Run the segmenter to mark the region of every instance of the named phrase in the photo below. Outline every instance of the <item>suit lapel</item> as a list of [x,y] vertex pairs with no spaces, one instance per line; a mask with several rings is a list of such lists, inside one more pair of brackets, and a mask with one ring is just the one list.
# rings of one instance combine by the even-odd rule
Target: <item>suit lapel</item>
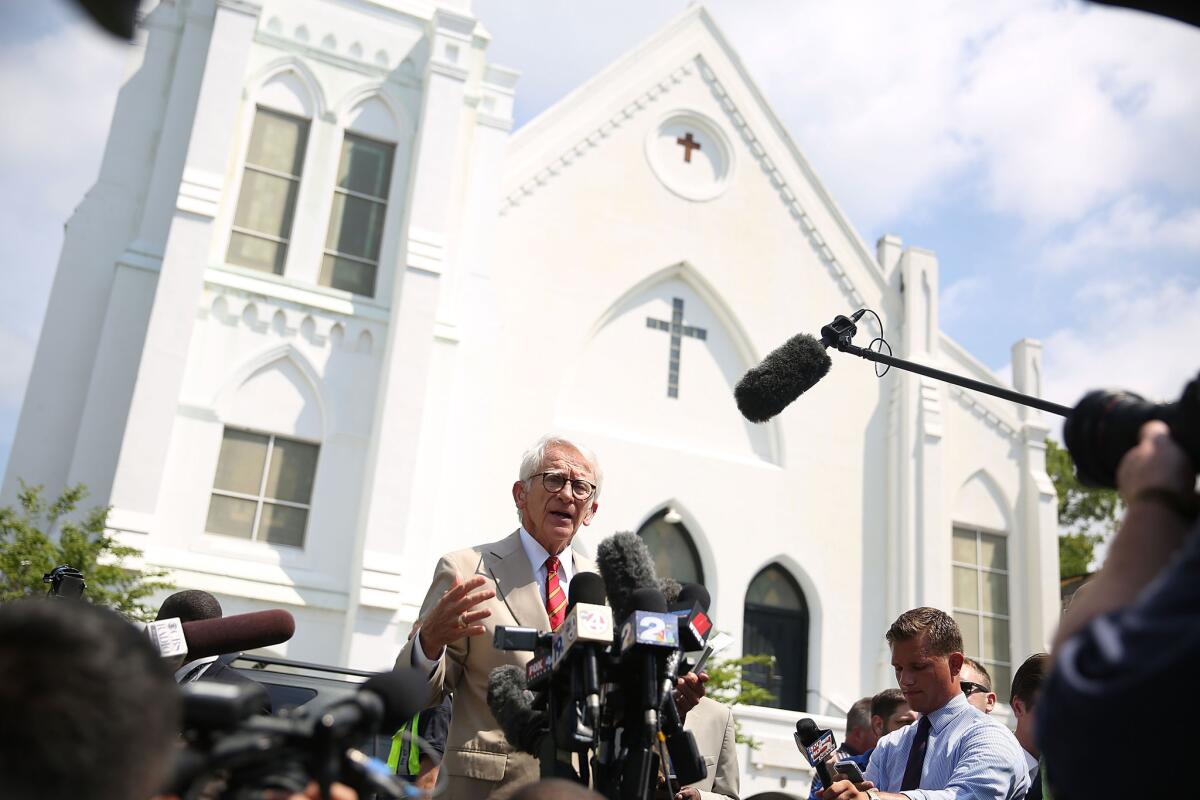
[[549,630],[550,625],[548,616],[535,581],[532,568],[521,544],[519,530],[492,546],[485,554],[485,564],[496,584],[498,597],[504,602],[510,613],[520,626],[536,628],[541,631]]

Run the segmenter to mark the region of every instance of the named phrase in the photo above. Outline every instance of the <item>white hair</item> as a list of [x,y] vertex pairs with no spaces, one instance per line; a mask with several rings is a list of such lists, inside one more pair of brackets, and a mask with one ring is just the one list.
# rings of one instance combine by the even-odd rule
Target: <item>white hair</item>
[[[596,489],[589,501],[596,502],[600,494],[603,478],[601,467],[594,452],[589,448],[563,436],[552,434],[543,436],[532,446],[523,453],[519,471],[519,480],[525,484],[527,491],[531,486],[532,478],[540,469],[544,462],[547,450],[557,446],[569,448],[578,452],[591,466]],[[518,516],[520,519],[521,513],[518,508]]]

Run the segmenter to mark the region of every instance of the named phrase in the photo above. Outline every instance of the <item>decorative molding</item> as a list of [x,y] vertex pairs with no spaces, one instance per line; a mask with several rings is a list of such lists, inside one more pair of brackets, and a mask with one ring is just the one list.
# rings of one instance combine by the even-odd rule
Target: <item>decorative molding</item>
[[465,82],[469,76],[469,71],[466,67],[461,67],[455,64],[438,59],[431,59],[429,66],[430,73],[443,76],[455,80]]
[[291,303],[306,309],[316,309],[350,318],[383,324],[387,324],[390,319],[390,309],[378,301],[341,290],[296,281],[281,276],[226,264],[210,265],[206,272],[205,283],[209,286],[221,286],[255,296],[260,296]]
[[192,167],[185,167],[179,187],[176,203],[176,207],[180,210],[214,219],[218,213],[224,182],[222,176]]
[[217,283],[207,282],[196,316],[224,325],[235,326],[244,325],[261,334],[271,334],[284,340],[300,338],[316,349],[335,348],[354,353],[363,353],[362,336],[366,332],[373,342],[376,335],[371,332],[375,325],[354,317],[325,311],[314,307],[256,293]]
[[406,266],[411,269],[415,269],[432,274],[441,275],[444,271],[444,264],[446,245],[444,236],[436,232],[410,227],[406,251]]
[[950,396],[954,398],[968,411],[975,417],[983,422],[989,427],[1005,438],[1014,441],[1018,438],[1018,432],[970,394],[967,390],[956,386],[949,386]]
[[576,159],[597,146],[614,130],[622,126],[693,72],[693,61],[696,68],[763,171],[767,175],[814,250],[852,306],[866,306],[864,297],[818,230],[775,162],[767,155],[765,147],[703,56],[698,55],[639,95],[621,110],[595,128],[502,199],[499,213],[502,217],[559,174]]
[[518,206],[541,187],[589,150],[597,147],[616,129],[624,125],[652,102],[682,82],[684,78],[692,73],[692,66],[688,63],[673,71],[665,78],[640,95],[623,109],[594,128],[574,144],[566,148],[563,152],[502,200],[499,213],[502,217],[512,208]]

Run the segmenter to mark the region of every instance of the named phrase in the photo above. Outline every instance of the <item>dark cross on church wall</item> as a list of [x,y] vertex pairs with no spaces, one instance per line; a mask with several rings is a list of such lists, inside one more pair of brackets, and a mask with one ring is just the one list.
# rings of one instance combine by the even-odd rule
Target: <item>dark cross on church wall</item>
[[706,330],[704,329],[683,324],[684,301],[680,298],[673,298],[672,318],[670,323],[649,317],[646,321],[648,328],[666,331],[670,333],[670,349],[667,394],[669,398],[679,398],[679,376],[681,345],[683,337],[697,338],[702,341],[706,341]]
[[685,137],[677,137],[676,143],[684,148],[684,161],[690,163],[691,159],[691,153],[693,149],[698,150],[702,149],[702,145],[694,140],[692,133],[688,132]]

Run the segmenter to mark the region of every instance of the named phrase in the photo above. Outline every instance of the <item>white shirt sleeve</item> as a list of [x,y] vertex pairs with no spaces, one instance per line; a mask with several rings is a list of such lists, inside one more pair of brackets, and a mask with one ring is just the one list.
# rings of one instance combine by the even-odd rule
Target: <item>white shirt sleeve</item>
[[441,661],[444,657],[446,648],[443,646],[437,658],[432,660],[425,655],[421,640],[421,633],[418,631],[412,652],[412,667],[423,670],[427,675],[431,675]]

